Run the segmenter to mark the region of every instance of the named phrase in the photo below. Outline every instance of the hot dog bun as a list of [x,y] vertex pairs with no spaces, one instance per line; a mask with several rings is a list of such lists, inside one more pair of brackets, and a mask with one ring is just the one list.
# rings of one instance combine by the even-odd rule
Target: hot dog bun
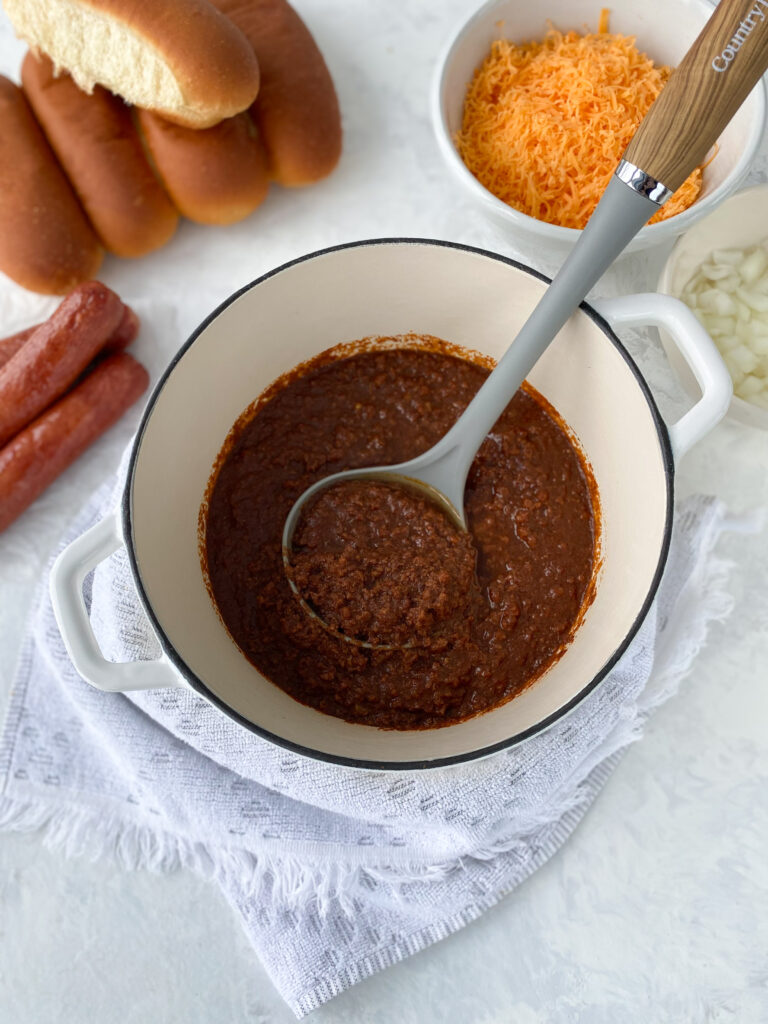
[[265,198],[269,184],[266,154],[255,126],[246,112],[204,130],[190,130],[173,124],[147,111],[139,110],[136,115],[156,168],[168,193],[179,211],[186,217],[199,223],[225,225],[239,220],[250,214]]
[[258,64],[252,49],[241,32],[206,0],[3,0],[3,5],[18,34],[35,50],[47,54],[57,68],[65,68],[84,91],[89,92],[98,83],[135,105],[159,112],[167,119],[189,127],[204,128],[246,109],[255,99],[259,86]]
[[101,262],[102,252],[96,236],[34,118],[20,88],[0,75],[0,270],[27,289],[45,293],[64,294],[81,282],[94,276]]
[[269,155],[271,176],[282,185],[295,186],[310,184],[328,175],[337,164],[341,151],[341,124],[338,100],[329,71],[313,37],[295,10],[284,0],[213,0],[215,6],[239,28],[251,43],[259,61],[261,76],[259,99],[251,110]]
[[38,60],[29,52],[22,63],[22,82],[27,99],[105,248],[121,257],[138,257],[164,245],[174,233],[179,217],[149,165],[129,110],[120,99],[97,85],[91,95],[84,93],[66,72],[55,78],[52,61],[43,55]]

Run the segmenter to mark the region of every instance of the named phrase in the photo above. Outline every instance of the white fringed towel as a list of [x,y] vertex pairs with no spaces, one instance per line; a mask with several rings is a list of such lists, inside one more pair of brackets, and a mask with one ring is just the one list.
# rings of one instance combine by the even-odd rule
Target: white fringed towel
[[[45,830],[46,840],[69,854],[112,855],[127,867],[169,870],[185,865],[215,880],[241,918],[253,945],[279,991],[300,1017],[351,985],[461,928],[512,890],[557,851],[587,810],[627,745],[638,738],[650,710],[673,694],[704,642],[709,623],[728,614],[731,603],[725,589],[727,565],[713,553],[719,535],[727,527],[723,507],[711,498],[696,498],[679,507],[667,567],[656,602],[620,664],[571,714],[542,734],[482,762],[418,773],[356,771],[306,759],[252,735],[188,689],[171,689],[122,695],[101,693],[79,679],[66,655],[44,586],[20,660],[0,750],[0,827]],[[106,656],[119,660],[155,657],[159,649],[132,586],[124,552],[118,552],[92,576],[92,620]],[[115,482],[96,493],[67,532],[62,547],[113,509],[120,484]]]

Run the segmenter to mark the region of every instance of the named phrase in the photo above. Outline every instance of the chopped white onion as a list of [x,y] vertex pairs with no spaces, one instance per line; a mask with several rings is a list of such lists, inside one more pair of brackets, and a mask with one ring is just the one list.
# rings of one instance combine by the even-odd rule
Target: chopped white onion
[[711,259],[714,264],[737,266],[743,261],[745,255],[744,250],[734,249],[728,250],[715,250],[712,254]]
[[738,271],[743,281],[747,284],[754,284],[757,280],[763,276],[768,268],[768,255],[763,249],[758,247],[749,253],[738,267]]
[[680,297],[692,309],[709,333],[720,351],[734,381],[734,393],[739,397],[768,410],[768,239],[764,243],[745,249],[728,249],[714,250],[706,261],[701,264],[683,289]]

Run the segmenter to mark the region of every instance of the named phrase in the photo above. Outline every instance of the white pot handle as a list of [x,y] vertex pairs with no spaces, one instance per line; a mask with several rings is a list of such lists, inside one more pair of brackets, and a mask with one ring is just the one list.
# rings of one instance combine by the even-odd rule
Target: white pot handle
[[83,594],[85,576],[123,544],[116,513],[102,520],[69,545],[56,559],[50,574],[50,591],[54,613],[67,651],[76,670],[85,680],[100,690],[114,692],[184,686],[184,681],[164,656],[158,660],[115,663],[106,659],[99,648],[88,617]]
[[600,300],[590,304],[614,326],[659,326],[664,328],[678,348],[694,375],[702,393],[698,402],[674,424],[667,425],[673,453],[676,462],[699,440],[715,426],[726,412],[732,396],[732,382],[726,366],[711,338],[694,314],[684,303],[670,296],[653,293],[647,293]]

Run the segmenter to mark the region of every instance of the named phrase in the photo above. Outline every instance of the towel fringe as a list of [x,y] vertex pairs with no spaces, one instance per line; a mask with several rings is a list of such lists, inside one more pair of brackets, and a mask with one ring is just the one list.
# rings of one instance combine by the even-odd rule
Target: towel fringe
[[[434,865],[380,867],[334,863],[311,864],[291,855],[273,857],[263,853],[256,855],[244,850],[217,848],[215,861],[205,845],[140,823],[129,823],[115,815],[106,815],[97,809],[0,799],[0,831],[42,832],[44,845],[61,852],[67,857],[95,860],[106,858],[126,869],[168,872],[187,867],[205,878],[223,881],[226,877],[235,878],[245,897],[273,902],[294,910],[314,910],[322,917],[337,909],[352,917],[357,899],[377,888],[380,900],[386,895],[401,908],[407,907],[407,888],[414,883],[440,882],[453,872],[464,868],[473,860],[491,860],[503,854],[516,853],[522,861],[530,857],[530,833],[507,836],[474,850],[472,854]],[[555,817],[576,810],[586,797],[573,794],[559,805]],[[543,819],[551,824],[553,814],[544,814]]]
[[[129,823],[115,815],[106,815],[97,810],[66,805],[51,806],[44,802],[24,802],[5,797],[0,802],[0,830],[23,832],[43,832],[43,844],[68,856],[95,861],[106,857],[126,869],[165,872],[188,868],[209,879],[236,878],[246,896],[258,898],[269,894],[270,899],[293,909],[315,908],[322,917],[336,907],[350,916],[354,911],[355,897],[383,885],[388,886],[394,899],[400,902],[398,888],[409,883],[441,880],[459,865],[455,862],[443,865],[381,868],[344,864],[309,864],[292,855],[273,857],[266,854],[255,855],[243,850],[217,849],[215,862],[204,844],[138,823]],[[481,856],[489,858],[521,841],[517,840],[481,851]]]
[[[623,708],[613,729],[581,765],[576,787],[571,777],[568,791],[554,793],[546,804],[516,819],[514,834],[502,833],[471,852],[437,864],[378,866],[333,862],[311,863],[287,852],[275,857],[262,850],[257,854],[242,849],[216,847],[214,858],[205,844],[96,808],[36,800],[24,802],[7,797],[0,798],[0,829],[27,832],[42,831],[45,845],[61,851],[68,857],[109,858],[126,869],[165,872],[184,867],[213,880],[235,879],[244,896],[295,910],[315,909],[322,917],[337,909],[352,917],[358,897],[363,898],[375,887],[379,901],[387,895],[401,911],[408,906],[407,891],[410,884],[442,881],[453,872],[467,868],[472,861],[490,861],[502,855],[517,855],[522,862],[538,858],[537,833],[554,822],[582,812],[590,797],[590,788],[583,785],[587,778],[638,739],[652,710],[673,695],[706,641],[709,625],[727,617],[735,602],[726,587],[733,563],[710,553],[724,527],[722,510],[718,507],[711,519],[706,563],[688,582],[691,599],[700,603],[703,613],[696,629],[672,652],[665,652],[666,669],[653,677],[637,701]],[[673,636],[679,633],[668,623],[665,632]],[[677,607],[686,606],[685,594],[681,594]]]

